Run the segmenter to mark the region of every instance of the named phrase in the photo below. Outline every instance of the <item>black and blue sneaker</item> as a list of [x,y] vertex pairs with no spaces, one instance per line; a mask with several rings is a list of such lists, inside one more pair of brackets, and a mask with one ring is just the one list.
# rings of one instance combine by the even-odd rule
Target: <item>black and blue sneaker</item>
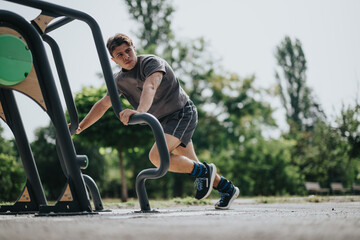
[[232,192],[230,193],[221,193],[221,199],[215,204],[215,208],[218,209],[226,210],[229,209],[232,203],[238,196],[240,192],[241,191],[237,188],[239,187],[234,187]]
[[238,188],[233,185],[231,181],[229,181],[225,178],[222,176],[221,175],[221,179],[217,187],[214,187],[215,189],[219,191],[221,195],[221,199],[215,204],[215,208],[217,209],[221,209],[225,210],[230,208],[230,206],[232,203],[238,196],[240,192]]
[[[192,172],[199,174],[192,174],[198,177],[196,179],[194,183],[194,184],[197,190],[196,193],[195,197],[197,200],[201,200],[207,197],[208,197],[212,190],[215,177],[216,173],[216,166],[213,164],[208,164],[204,162],[203,164],[199,163],[195,163],[194,171]],[[198,168],[200,169],[195,169]]]

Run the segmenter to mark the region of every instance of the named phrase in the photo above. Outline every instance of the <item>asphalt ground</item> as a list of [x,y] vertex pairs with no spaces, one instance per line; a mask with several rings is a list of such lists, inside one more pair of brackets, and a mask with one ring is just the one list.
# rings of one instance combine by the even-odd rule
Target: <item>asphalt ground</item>
[[[112,212],[104,212],[96,214],[79,216],[54,216],[48,217],[31,215],[0,215],[0,240],[14,239],[59,240],[84,239],[88,240],[123,239],[129,240],[150,239],[166,240],[171,239],[205,239],[209,240],[242,239],[250,240],[255,239],[323,239],[329,240],[333,239],[360,240],[360,196],[350,196],[318,201],[316,197],[304,199],[293,198],[276,200],[270,198],[258,199],[239,199],[235,200],[230,210],[215,210],[213,205],[190,206],[176,204],[157,208],[158,213],[136,213],[138,206],[128,208],[110,207]],[[212,205],[215,201],[209,201]]]

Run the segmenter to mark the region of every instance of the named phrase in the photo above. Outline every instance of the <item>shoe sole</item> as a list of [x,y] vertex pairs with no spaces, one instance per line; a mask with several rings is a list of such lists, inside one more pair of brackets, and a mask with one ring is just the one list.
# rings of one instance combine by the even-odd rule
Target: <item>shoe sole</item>
[[217,170],[216,166],[214,164],[210,164],[208,165],[213,167],[211,177],[209,189],[205,196],[200,199],[197,200],[201,200],[207,198],[210,194],[213,188],[213,184]]
[[215,206],[215,210],[216,209],[226,210],[229,209],[232,203],[239,195],[240,191],[238,187],[235,187],[235,193],[231,199],[230,198],[229,204],[225,207],[223,207]]

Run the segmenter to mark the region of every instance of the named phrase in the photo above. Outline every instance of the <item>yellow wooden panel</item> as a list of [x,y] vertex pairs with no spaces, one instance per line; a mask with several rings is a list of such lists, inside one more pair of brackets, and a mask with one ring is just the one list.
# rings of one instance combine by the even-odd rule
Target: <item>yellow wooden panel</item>
[[18,84],[13,86],[9,86],[9,88],[16,90],[28,96],[38,103],[45,111],[47,110],[38,80],[34,67],[33,67],[29,74],[25,80]]
[[4,115],[3,109],[0,101],[0,118],[2,118],[6,123],[5,113]]
[[46,28],[50,22],[51,21],[56,17],[54,17],[40,14],[39,16],[34,19],[35,24],[36,23],[43,33],[44,33]]
[[0,25],[0,35],[4,35],[6,34],[18,37],[19,38],[26,44],[26,42],[23,37],[22,37],[20,33],[19,34],[16,30],[6,27],[1,27]]
[[27,187],[25,187],[23,192],[21,196],[18,200],[17,202],[30,202],[31,200]]
[[59,201],[62,202],[66,202],[73,201],[73,199],[72,194],[68,183],[65,190],[65,191],[63,195]]

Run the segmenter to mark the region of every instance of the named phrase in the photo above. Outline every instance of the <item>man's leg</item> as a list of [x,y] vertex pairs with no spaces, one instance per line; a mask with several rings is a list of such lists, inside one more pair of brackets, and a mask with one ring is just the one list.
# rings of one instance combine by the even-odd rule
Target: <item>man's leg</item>
[[[189,157],[182,155],[177,155],[171,154],[170,157],[170,162],[169,171],[179,173],[191,173],[194,167],[194,161],[197,161],[189,158]],[[171,135],[167,134],[165,134],[165,139],[167,143],[169,153],[171,153],[180,145],[181,141],[177,138]],[[160,165],[160,157],[158,151],[158,149],[156,143],[155,143],[150,151],[149,156],[150,161],[156,166],[159,167]]]
[[[195,152],[194,147],[192,142],[189,142],[186,147],[179,146],[173,150],[175,151],[171,152],[176,155],[183,156],[184,156],[196,162],[200,162],[199,161]],[[221,179],[220,175],[216,173],[215,178],[213,185],[215,187],[217,187]]]
[[[169,134],[165,134],[165,139],[167,143],[170,154],[170,162],[169,171],[179,173],[186,173],[195,177],[196,177],[197,192],[196,193],[195,198],[199,200],[206,198],[211,192],[216,175],[216,166],[213,164],[200,163],[197,158],[195,152],[193,148],[192,143],[184,148],[179,147],[181,141],[177,138]],[[156,166],[159,167],[160,165],[160,157],[158,151],[157,145],[154,144],[149,154],[150,161]]]
[[[221,199],[215,204],[215,208],[218,209],[229,209],[233,201],[238,197],[239,193],[239,189],[226,179],[218,174],[216,174],[215,177],[213,185],[214,189],[218,190],[219,191],[221,195]],[[195,162],[199,162],[199,161],[196,155],[192,142],[190,142],[186,147],[178,146],[178,147],[174,149],[173,154],[178,155],[186,156],[186,157],[195,161]]]

